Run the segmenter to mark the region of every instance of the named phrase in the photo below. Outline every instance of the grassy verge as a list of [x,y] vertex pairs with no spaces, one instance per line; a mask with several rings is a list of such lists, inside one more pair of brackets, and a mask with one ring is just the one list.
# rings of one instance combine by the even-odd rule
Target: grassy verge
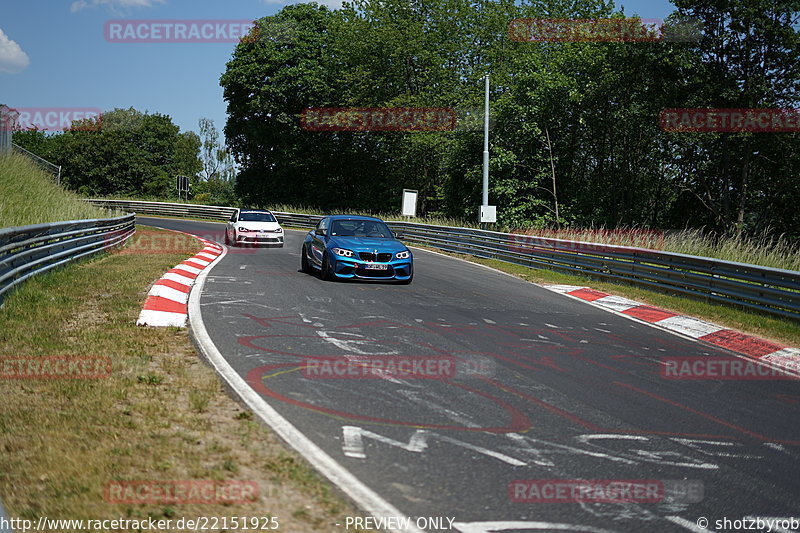
[[541,269],[535,269],[496,260],[479,258],[467,255],[444,252],[440,250],[414,244],[416,247],[463,259],[494,268],[531,282],[543,284],[561,284],[586,286],[601,291],[625,297],[677,313],[704,319],[726,327],[792,346],[800,346],[800,326],[794,321],[740,309],[731,306],[714,304],[681,296],[675,296],[629,285],[608,282],[581,276],[567,274]]
[[[150,284],[167,270],[200,248],[188,241],[164,254],[135,244],[120,251],[35,278],[10,295],[0,313],[0,357],[19,356],[108,357],[113,362],[110,377],[99,379],[0,379],[0,495],[10,516],[34,519],[39,516],[71,519],[237,517],[278,516],[281,532],[336,532],[335,522],[359,513],[294,453],[290,451],[246,410],[226,395],[215,373],[198,359],[185,329],[136,327],[135,322]],[[260,492],[255,502],[206,504],[111,504],[104,499],[104,488],[110,481],[228,480],[257,482]],[[135,238],[153,242],[161,230],[140,227]]]
[[646,248],[703,257],[710,257],[727,261],[753,264],[789,270],[800,270],[800,243],[793,243],[786,239],[765,234],[747,237],[739,235],[719,236],[705,233],[697,229],[689,229],[665,232],[632,228],[604,229],[546,229],[521,231],[521,233],[551,238]]
[[55,184],[52,177],[42,171],[24,156],[17,154],[0,156],[0,228],[69,220],[100,218],[107,218],[113,215],[107,210],[94,207],[81,200],[77,195],[67,192]]

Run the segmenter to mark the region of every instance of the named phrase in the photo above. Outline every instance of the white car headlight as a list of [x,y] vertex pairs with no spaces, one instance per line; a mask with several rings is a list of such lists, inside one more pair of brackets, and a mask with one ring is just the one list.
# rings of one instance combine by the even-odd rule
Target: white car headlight
[[410,251],[406,251],[408,250],[404,251],[403,251],[396,253],[395,257],[398,259],[406,259],[410,257]]
[[241,226],[237,228],[237,231],[244,232],[251,232],[256,230],[251,230],[247,228]]
[[332,251],[337,255],[344,257],[353,257],[355,256],[354,252],[353,252],[349,250],[338,248],[332,248]]
[[274,231],[277,233],[282,233],[283,231],[283,229],[279,227]]

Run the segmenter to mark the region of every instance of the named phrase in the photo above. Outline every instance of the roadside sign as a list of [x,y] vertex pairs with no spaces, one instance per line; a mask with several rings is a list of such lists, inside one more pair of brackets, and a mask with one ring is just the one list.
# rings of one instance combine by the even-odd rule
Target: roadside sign
[[404,189],[402,197],[402,216],[416,217],[416,210],[418,191],[416,190]]
[[496,206],[490,205],[482,205],[480,208],[480,223],[496,223]]
[[177,176],[177,190],[181,192],[188,192],[189,190],[189,177],[181,176]]
[[188,201],[188,195],[190,188],[190,181],[189,177],[183,176],[176,176],[176,187],[178,191],[179,200],[183,192]]

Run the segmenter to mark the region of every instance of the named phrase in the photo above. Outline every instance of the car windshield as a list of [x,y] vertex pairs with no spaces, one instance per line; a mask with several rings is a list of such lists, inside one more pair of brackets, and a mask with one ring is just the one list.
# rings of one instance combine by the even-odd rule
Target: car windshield
[[393,238],[393,235],[387,226],[382,221],[366,220],[336,220],[332,222],[331,236],[383,238]]
[[275,217],[271,213],[261,212],[241,212],[240,214],[239,221],[258,222],[276,222]]

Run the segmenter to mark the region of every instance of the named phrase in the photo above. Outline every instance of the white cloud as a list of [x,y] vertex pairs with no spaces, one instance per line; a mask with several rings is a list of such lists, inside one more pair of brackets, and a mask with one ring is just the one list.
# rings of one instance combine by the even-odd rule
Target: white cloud
[[30,61],[28,56],[16,42],[8,38],[1,28],[0,31],[0,72],[11,73],[16,73],[22,71],[29,65]]
[[164,2],[164,0],[75,0],[70,7],[71,12],[76,12],[86,8],[91,8],[103,5],[107,6],[111,11],[118,11],[127,8],[146,8],[153,7],[154,4]]

